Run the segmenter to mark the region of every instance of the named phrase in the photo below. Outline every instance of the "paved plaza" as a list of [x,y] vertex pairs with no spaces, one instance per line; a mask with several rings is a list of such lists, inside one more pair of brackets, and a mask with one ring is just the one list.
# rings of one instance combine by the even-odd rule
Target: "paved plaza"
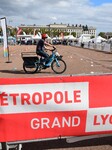
[[[67,70],[60,76],[65,75],[76,75],[74,76],[81,75],[85,75],[110,74],[112,73],[112,53],[108,53],[95,50],[85,49],[80,48],[71,46],[56,45],[58,51],[62,56],[63,54],[63,58],[67,65]],[[8,59],[7,57],[3,57],[3,47],[0,46],[0,78],[33,78],[31,77],[35,78],[49,76],[59,76],[52,71],[51,68],[45,69],[47,70],[43,70],[39,73],[31,74],[25,74],[25,72],[23,70],[23,61],[21,57],[21,53],[24,52],[35,52],[36,46],[34,45],[29,46],[29,45],[19,45],[15,46],[9,46],[9,59],[11,62],[12,63],[7,63]]]

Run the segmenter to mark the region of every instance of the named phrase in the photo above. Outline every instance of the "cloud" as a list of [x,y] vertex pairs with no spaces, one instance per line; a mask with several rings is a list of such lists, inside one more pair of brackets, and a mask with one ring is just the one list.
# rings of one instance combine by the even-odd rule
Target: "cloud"
[[69,6],[69,1],[62,1],[64,0],[60,1],[57,3],[57,7],[66,8],[70,7]]
[[56,20],[58,19],[54,16],[48,18],[50,18],[50,19],[55,21]]
[[103,3],[100,5],[93,5],[93,3],[89,0],[80,0],[82,1],[76,0],[55,0],[57,1],[49,0],[15,0],[9,1],[5,0],[1,0],[0,5],[0,17],[2,17],[6,16],[9,23],[9,20],[13,20],[13,22],[11,22],[12,25],[17,26],[21,24],[31,25],[34,24],[41,25],[45,25],[56,22],[56,23],[77,24],[81,24],[95,27],[100,31],[108,31],[112,32],[112,28],[111,24],[112,24],[111,18],[112,10],[112,3]]

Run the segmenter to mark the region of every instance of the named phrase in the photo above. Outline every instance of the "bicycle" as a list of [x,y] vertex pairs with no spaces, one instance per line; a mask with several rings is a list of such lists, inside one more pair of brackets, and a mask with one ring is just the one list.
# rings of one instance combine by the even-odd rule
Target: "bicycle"
[[39,72],[43,69],[47,69],[47,68],[51,67],[52,70],[57,74],[61,74],[66,71],[67,66],[65,62],[62,58],[63,56],[58,53],[56,49],[51,50],[52,52],[52,53],[49,57],[48,63],[46,67],[45,59],[36,55],[36,53],[32,52],[25,52],[21,53],[21,54],[23,61],[23,70],[26,71],[24,72],[29,74]]

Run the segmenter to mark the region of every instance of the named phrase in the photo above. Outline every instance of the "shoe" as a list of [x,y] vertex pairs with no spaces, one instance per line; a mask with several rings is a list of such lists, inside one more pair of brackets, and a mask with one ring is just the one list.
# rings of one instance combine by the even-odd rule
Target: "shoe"
[[51,65],[51,63],[49,63],[45,64],[46,67],[50,67]]

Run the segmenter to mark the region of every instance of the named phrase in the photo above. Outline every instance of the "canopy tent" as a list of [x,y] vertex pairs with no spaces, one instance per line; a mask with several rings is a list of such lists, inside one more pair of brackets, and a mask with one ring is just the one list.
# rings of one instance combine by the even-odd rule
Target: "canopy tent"
[[[16,42],[16,38],[12,36],[8,36],[8,43],[11,44],[15,44]],[[3,36],[0,36],[0,43],[2,43],[4,39],[3,40]]]
[[90,41],[91,40],[87,37],[81,37],[77,38],[78,42],[81,43],[85,43]]
[[112,37],[107,41],[112,42]]
[[64,36],[64,39],[73,40],[77,40],[75,39],[77,38],[72,35],[67,35],[69,36]]
[[3,42],[3,36],[0,36],[0,46]]
[[77,40],[75,39],[77,38],[72,35],[66,35],[68,36],[60,37],[58,38],[61,40]]
[[53,42],[52,41],[51,36],[50,38],[47,34],[47,39],[45,40],[49,43]]
[[91,42],[97,43],[106,42],[108,40],[100,36],[96,36],[98,37],[88,40]]
[[8,44],[15,45],[16,43],[16,38],[12,36],[8,36]]
[[36,40],[41,39],[41,38],[38,34],[31,37],[33,38],[31,39]]
[[83,34],[78,38],[77,39],[79,43],[85,43],[89,41],[91,36],[90,34]]
[[8,36],[8,40],[16,40],[16,38],[12,36]]
[[0,36],[0,40],[3,40],[3,36]]

